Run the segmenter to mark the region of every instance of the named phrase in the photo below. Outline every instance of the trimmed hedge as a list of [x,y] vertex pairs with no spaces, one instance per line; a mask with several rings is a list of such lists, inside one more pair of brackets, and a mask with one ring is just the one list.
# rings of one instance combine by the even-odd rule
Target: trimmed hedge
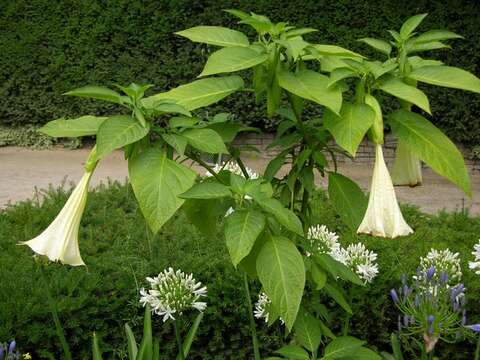
[[[156,84],[153,93],[193,80],[200,72],[210,49],[175,36],[175,31],[202,24],[238,27],[235,19],[220,9],[238,8],[268,15],[275,21],[288,20],[292,25],[316,27],[320,32],[309,35],[308,39],[324,43],[335,43],[372,56],[368,48],[354,40],[367,36],[387,37],[386,28],[398,29],[403,21],[411,15],[423,12],[430,13],[420,29],[445,28],[462,34],[467,38],[454,42],[453,50],[436,52],[435,56],[449,64],[462,67],[476,74],[480,72],[480,43],[476,40],[480,29],[478,18],[480,3],[475,0],[403,0],[399,6],[398,1],[358,0],[310,0],[288,1],[252,0],[209,0],[203,1],[175,0],[89,0],[75,1],[19,0],[0,4],[0,46],[2,53],[0,60],[0,122],[7,125],[40,124],[61,116],[74,116],[89,113],[103,114],[112,111],[112,106],[93,101],[60,96],[67,90],[88,84],[111,85],[115,83],[147,82]],[[478,95],[455,90],[429,88],[428,92],[432,99],[433,121],[457,141],[472,145],[480,143],[480,99]],[[271,123],[248,94],[236,94],[212,110],[225,110],[241,115],[242,121],[268,129]]]

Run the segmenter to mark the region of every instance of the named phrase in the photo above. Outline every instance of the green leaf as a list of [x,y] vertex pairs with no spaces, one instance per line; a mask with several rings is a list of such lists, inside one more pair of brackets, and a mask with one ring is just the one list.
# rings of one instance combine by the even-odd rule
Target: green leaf
[[480,93],[480,79],[474,75],[462,69],[448,66],[423,66],[412,71],[409,75],[409,77],[418,81],[434,85],[465,90]]
[[267,181],[271,181],[284,164],[286,158],[286,154],[280,154],[269,162],[266,168],[264,173],[264,177]]
[[355,156],[358,147],[368,130],[373,124],[375,120],[375,113],[371,107],[365,104],[355,104],[344,102],[339,116],[329,111],[326,112],[324,116],[324,122],[325,126],[332,134],[339,145],[353,156]]
[[328,283],[324,286],[323,290],[324,290],[327,295],[328,295],[348,313],[353,314],[352,310],[341,291],[335,287]]
[[98,339],[95,332],[94,331],[93,336],[92,350],[93,356],[93,360],[102,360],[102,354],[98,341]]
[[380,89],[385,92],[396,97],[411,103],[414,104],[428,113],[431,114],[429,103],[427,96],[420,90],[412,86],[406,84],[402,81],[396,78],[392,78],[380,84]]
[[143,335],[142,339],[137,356],[138,360],[151,360],[153,356],[153,339],[152,335],[151,316],[151,311],[149,306],[147,305],[145,308],[144,318]]
[[184,193],[178,196],[181,198],[186,199],[215,199],[225,197],[230,197],[232,194],[228,187],[222,184],[214,182],[207,181],[195,184],[194,186]]
[[202,234],[209,237],[216,236],[217,226],[220,217],[224,217],[227,210],[233,203],[226,198],[220,199],[187,199],[183,205],[182,209],[184,210],[188,220],[200,230]]
[[464,37],[453,32],[445,30],[431,30],[421,34],[414,39],[416,45],[417,44],[430,42],[437,41],[441,41],[445,40],[462,38]]
[[351,356],[355,355],[355,351],[362,347],[364,342],[356,338],[349,336],[343,336],[336,338],[326,346],[325,351],[324,357],[321,359],[340,359]]
[[303,346],[311,352],[313,352],[317,350],[320,344],[321,338],[321,325],[319,320],[318,320],[304,309],[301,308],[297,316],[294,326],[295,337],[298,342]]
[[161,227],[180,207],[185,200],[178,197],[178,196],[191,188],[194,183],[196,177],[196,173],[188,168],[173,161],[168,159],[163,151],[155,148],[151,148],[129,159],[129,176],[136,197],[138,201],[143,214],[153,232],[156,233]]
[[74,96],[88,98],[98,99],[115,103],[119,104],[123,104],[125,97],[115,91],[105,87],[93,86],[87,86],[79,88],[66,92],[64,95]]
[[99,127],[108,117],[99,117],[88,115],[73,119],[57,119],[49,122],[40,128],[38,131],[52,137],[75,137],[96,135]]
[[342,58],[357,58],[355,59],[361,58],[359,59],[364,58],[363,56],[359,54],[349,50],[335,45],[330,45],[317,44],[310,46],[315,50],[313,51],[319,54],[319,55],[326,56],[334,56]]
[[297,216],[290,210],[284,207],[281,202],[273,198],[269,199],[262,198],[260,199],[255,199],[262,208],[266,211],[274,215],[278,222],[283,226],[289,230],[301,236],[304,235],[301,222]]
[[446,48],[450,48],[450,46],[438,41],[424,43],[420,43],[418,44],[414,41],[409,41],[407,44],[407,50],[408,54],[414,53],[417,52],[421,52],[434,50]]
[[346,78],[356,76],[357,74],[355,71],[349,68],[345,67],[341,67],[333,70],[330,74],[330,79],[328,84],[328,88],[336,84],[337,82]]
[[238,76],[229,76],[225,77],[218,77],[198,80],[188,84],[182,85],[167,92],[154,95],[150,97],[143,99],[144,106],[149,107],[151,103],[159,100],[160,99],[170,99],[176,101],[178,104],[191,111],[203,107],[208,106],[221,100],[227,96],[242,88],[244,84],[243,80]]
[[362,220],[367,208],[368,201],[366,196],[357,184],[348,178],[338,173],[329,173],[328,194],[335,210],[342,218],[342,219],[351,229],[356,231]]
[[221,153],[229,153],[220,135],[211,129],[203,128],[196,128],[194,129],[189,129],[183,132],[182,136],[186,138],[189,144],[193,147],[201,151],[214,154]]
[[364,284],[357,274],[348,267],[342,263],[336,260],[327,254],[319,254],[314,256],[315,263],[321,266],[325,270],[331,273],[333,278],[335,279],[339,278],[357,285],[363,286]]
[[176,103],[162,100],[159,100],[159,103],[155,105],[154,106],[153,108],[154,112],[167,113],[176,113],[184,115],[189,117],[192,115],[191,114],[187,109],[180,105]]
[[327,275],[325,271],[320,268],[317,264],[313,263],[310,269],[310,272],[313,280],[315,284],[315,290],[320,290],[325,286],[327,279]]
[[415,15],[406,20],[402,26],[400,30],[400,35],[402,39],[407,39],[411,34],[423,20],[428,14],[424,13],[426,14],[421,14]]
[[137,345],[133,332],[128,324],[129,323],[125,323],[125,333],[127,338],[127,342],[128,358],[131,359],[136,359],[138,351]]
[[279,43],[286,48],[288,53],[294,60],[298,59],[303,52],[305,48],[309,45],[301,36],[294,36],[288,38],[284,40],[279,40]]
[[389,118],[391,127],[395,136],[402,140],[419,158],[430,166],[434,171],[450,180],[466,193],[467,195],[471,196],[470,179],[461,153],[442,131],[420,115],[406,110],[401,109],[393,113]]
[[254,210],[238,210],[227,217],[225,224],[225,235],[227,247],[229,251],[232,262],[235,267],[249,254],[256,240],[263,230],[265,226],[266,220],[262,213]]
[[214,123],[208,125],[207,128],[211,129],[218,133],[222,138],[224,143],[229,143],[233,141],[239,132],[253,131],[258,132],[259,130],[255,128],[251,127],[245,127],[239,124],[233,123]]
[[310,359],[309,355],[306,350],[305,351],[302,347],[295,345],[286,345],[281,348],[275,351],[275,353],[279,354],[286,358],[286,359],[297,360],[308,360]]
[[379,355],[375,352],[367,348],[364,347],[360,347],[355,350],[353,355],[347,359],[354,360],[382,360],[382,356]]
[[178,32],[174,34],[187,38],[192,41],[196,42],[225,47],[231,47],[235,46],[245,47],[249,45],[249,41],[246,35],[241,32],[224,27],[214,26],[198,26]]
[[198,118],[193,117],[177,116],[179,117],[174,117],[170,119],[169,124],[170,127],[174,128],[178,128],[187,127],[185,128],[193,127],[199,122]]
[[374,38],[363,38],[358,40],[359,41],[364,43],[375,49],[380,52],[381,52],[386,55],[389,56],[392,50],[392,46],[387,42],[383,40]]
[[176,150],[178,154],[183,156],[188,142],[186,138],[185,138],[181,135],[175,134],[163,133],[161,135],[164,141],[171,146]]
[[328,87],[330,81],[328,77],[311,70],[302,70],[295,74],[288,71],[282,71],[278,73],[278,78],[280,86],[291,93],[306,99],[313,101],[330,109],[335,113],[339,114],[342,104],[342,95],[339,89],[335,87]]
[[[204,313],[200,312],[196,317],[192,325],[189,330],[185,339],[182,346],[184,356],[185,356],[186,359],[190,349],[201,321],[202,321]],[[177,359],[178,360],[182,359],[181,358],[178,354]]]
[[282,237],[272,237],[266,241],[258,255],[256,265],[258,276],[265,292],[271,300],[273,305],[285,322],[286,327],[291,330],[295,321],[302,297],[305,284],[305,271],[302,256],[299,252],[294,243],[287,239]]
[[266,61],[268,57],[267,54],[261,54],[252,49],[244,47],[227,47],[214,52],[208,59],[206,64],[202,72],[199,77],[222,73],[228,73],[250,68]]
[[145,137],[149,131],[149,127],[144,127],[137,121],[131,117],[126,115],[119,115],[110,117],[104,121],[98,130],[97,137],[97,155],[99,159],[103,157],[114,150],[135,142]]

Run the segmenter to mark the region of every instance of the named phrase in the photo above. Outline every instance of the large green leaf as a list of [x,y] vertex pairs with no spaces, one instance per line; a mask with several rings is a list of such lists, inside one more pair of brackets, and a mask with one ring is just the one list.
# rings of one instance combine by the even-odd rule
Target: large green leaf
[[267,54],[261,54],[251,48],[241,47],[227,47],[214,52],[208,59],[202,72],[199,77],[222,73],[226,73],[233,72],[253,67],[266,61],[268,57]]
[[191,111],[203,107],[208,106],[221,100],[227,96],[242,88],[244,85],[243,79],[238,76],[229,76],[227,77],[218,77],[198,80],[188,84],[182,85],[167,92],[154,95],[150,97],[143,99],[145,106],[151,107],[154,102],[160,99],[170,99],[176,101],[178,104]]
[[328,295],[348,313],[353,314],[352,310],[349,304],[345,298],[343,292],[338,288],[328,283],[323,287],[324,292]]
[[418,81],[434,85],[465,90],[480,93],[480,79],[474,75],[462,69],[448,66],[423,66],[412,71],[409,75],[409,77]]
[[436,41],[440,41],[452,39],[463,38],[462,36],[453,32],[446,30],[430,30],[417,36],[414,40],[416,44],[425,43]]
[[178,32],[175,33],[190,40],[196,42],[225,47],[240,46],[245,47],[249,45],[249,41],[246,35],[241,32],[224,27],[214,26],[198,26]]
[[334,56],[342,58],[350,58],[359,59],[364,58],[363,56],[350,50],[344,48],[339,46],[333,45],[315,44],[310,47],[314,49],[313,52],[323,56]]
[[149,128],[143,126],[137,121],[131,117],[126,115],[119,115],[110,117],[104,121],[98,130],[97,137],[97,154],[98,158],[101,158],[114,150],[135,142],[141,139],[147,135],[149,131]]
[[67,92],[63,95],[67,95],[81,97],[97,99],[112,102],[119,104],[123,104],[125,97],[115,91],[105,87],[93,86],[87,86],[79,88]]
[[368,199],[358,185],[350,179],[338,173],[329,173],[328,194],[337,213],[341,216],[343,221],[353,230],[356,230],[360,224],[367,208]]
[[222,184],[214,182],[206,181],[201,183],[196,184],[190,189],[184,193],[180,195],[181,198],[188,199],[214,199],[231,196],[232,194],[228,187]]
[[202,232],[204,236],[211,237],[216,236],[217,228],[219,221],[219,219],[224,217],[227,210],[233,203],[227,198],[222,198],[220,199],[187,199],[182,207],[189,221],[192,223]]
[[211,129],[205,128],[197,128],[193,129],[189,129],[183,132],[182,136],[187,139],[188,143],[193,147],[201,151],[209,153],[228,153],[222,138],[218,133]]
[[340,90],[336,87],[328,87],[330,80],[328,77],[311,70],[302,70],[295,74],[288,71],[281,71],[278,75],[278,80],[281,87],[294,94],[303,98],[313,101],[330,109],[335,113],[339,114],[342,104],[342,95]]
[[321,322],[305,310],[306,309],[301,308],[297,316],[294,326],[295,337],[300,343],[302,345],[310,351],[313,352],[317,350],[320,344],[321,338]]
[[381,90],[396,97],[416,105],[417,106],[425,111],[430,114],[430,108],[428,99],[426,95],[420,90],[412,86],[406,84],[400,80],[395,78],[391,78],[380,85]]
[[363,38],[358,40],[359,41],[364,43],[383,53],[388,56],[389,56],[392,50],[392,46],[387,42],[383,40],[374,38]]
[[305,283],[305,270],[303,260],[301,255],[294,243],[287,239],[282,237],[273,237],[266,241],[261,250],[257,258],[256,267],[259,279],[266,293],[271,300],[274,307],[285,322],[286,327],[291,330],[296,319],[303,294]]
[[191,188],[194,183],[196,177],[196,173],[188,168],[173,161],[168,159],[164,152],[155,148],[151,148],[129,159],[129,175],[133,190],[138,201],[143,214],[153,232],[156,233],[161,227],[178,209],[185,201],[177,196]]
[[107,118],[105,117],[99,117],[88,115],[73,119],[63,119],[63,118],[51,121],[46,124],[38,130],[40,132],[49,136],[56,137],[75,137],[96,135],[99,127]]
[[161,135],[164,141],[175,149],[179,155],[183,156],[187,145],[188,144],[187,139],[185,139],[182,135],[171,133],[163,133]]
[[289,230],[301,236],[304,235],[301,222],[297,216],[290,210],[284,207],[281,202],[277,200],[272,198],[268,199],[269,198],[260,197],[262,198],[256,199],[259,205],[266,211],[274,215],[278,222],[283,226]]
[[404,22],[400,30],[400,35],[403,39],[407,39],[411,34],[423,20],[427,15],[428,14],[419,14],[411,17]]
[[355,156],[358,147],[367,132],[374,123],[375,119],[375,112],[371,107],[365,104],[355,104],[344,102],[339,116],[330,111],[326,111],[324,118],[325,127],[330,131],[334,137],[336,142],[344,149],[348,151],[353,156]]
[[249,254],[256,240],[265,227],[266,220],[264,215],[260,212],[252,210],[238,210],[227,217],[225,224],[225,235],[227,247],[229,251],[232,262],[235,266]]
[[341,359],[350,357],[355,355],[355,351],[362,347],[365,342],[356,338],[348,336],[341,336],[343,337],[338,337],[328,344],[325,349],[325,353],[323,359]]
[[461,153],[442,131],[420,115],[406,110],[401,109],[391,114],[390,119],[390,124],[394,135],[404,142],[419,158],[430,166],[434,171],[450,180],[454,183],[467,194],[471,195],[470,181],[467,169]]
[[[308,360],[311,358],[310,357],[306,350],[301,347],[297,345],[293,345],[289,344],[291,345],[285,345],[279,349],[274,352],[276,353],[283,356],[285,358],[281,358],[282,359],[297,360]],[[272,358],[275,359],[280,359],[280,358]],[[269,360],[270,358],[266,359]]]

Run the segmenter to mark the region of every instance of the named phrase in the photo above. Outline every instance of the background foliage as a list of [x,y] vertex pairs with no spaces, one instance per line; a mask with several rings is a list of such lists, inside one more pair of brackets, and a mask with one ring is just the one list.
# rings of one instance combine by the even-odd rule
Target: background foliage
[[[273,21],[288,21],[292,24],[317,28],[319,32],[309,35],[311,41],[344,46],[371,56],[376,55],[355,39],[370,36],[389,38],[386,29],[398,29],[404,20],[413,14],[426,12],[430,14],[422,24],[421,29],[445,28],[465,35],[466,39],[453,42],[453,50],[440,50],[435,56],[450,65],[462,67],[478,75],[480,71],[480,45],[478,41],[480,4],[477,0],[406,0],[399,6],[398,1],[364,0],[301,0],[297,1],[243,0],[159,0],[132,1],[126,0],[92,0],[76,1],[19,0],[0,3],[0,46],[2,53],[0,60],[0,122],[7,125],[42,124],[57,117],[108,113],[114,105],[60,96],[65,91],[88,84],[112,85],[113,83],[126,84],[134,81],[140,83],[155,83],[155,88],[151,92],[158,92],[193,80],[200,72],[211,49],[176,36],[174,32],[198,25],[220,25],[238,28],[235,19],[220,9],[235,8],[269,15]],[[471,145],[480,143],[480,99],[477,95],[454,90],[427,88],[432,100],[433,121],[455,140]],[[241,115],[241,121],[269,129],[272,121],[265,119],[264,110],[257,108],[250,94],[236,94],[211,111],[224,110]],[[245,25],[242,31],[249,31]]]
[[[167,223],[154,238],[149,234],[130,187],[116,184],[90,193],[80,232],[80,246],[87,268],[75,268],[54,264],[48,265],[47,274],[59,305],[59,310],[75,359],[91,359],[90,353],[92,332],[96,331],[106,344],[102,347],[108,351],[107,359],[121,359],[125,353],[123,323],[129,321],[137,335],[141,331],[143,310],[139,308],[139,288],[146,285],[145,277],[157,274],[166,267],[170,266],[194,273],[196,278],[208,287],[208,307],[191,353],[193,359],[246,359],[251,357],[252,352],[241,277],[231,264],[222,233],[206,238],[201,236],[193,225],[187,221],[182,210]],[[359,237],[343,224],[320,192],[313,203],[315,219],[340,234],[343,245],[360,240],[369,248],[378,252],[380,273],[371,286],[355,289],[353,306],[354,315],[351,321],[351,334],[367,341],[369,345],[384,350],[389,350],[389,336],[397,327],[397,314],[388,294],[391,287],[398,286],[401,273],[414,273],[421,255],[425,255],[432,246],[460,252],[467,291],[470,322],[480,322],[480,303],[477,295],[480,290],[480,277],[467,270],[467,261],[480,232],[480,218],[470,218],[464,213],[425,215],[410,207],[403,209],[407,222],[417,231],[413,235],[400,239],[389,240],[364,236]],[[0,341],[16,339],[21,349],[40,359],[46,358],[47,352],[60,359],[61,354],[40,276],[32,258],[32,253],[27,247],[17,246],[18,242],[30,239],[44,229],[64,204],[69,192],[62,189],[50,189],[41,205],[35,200],[19,203],[0,212]],[[466,343],[451,345],[441,343],[438,349],[439,359],[469,359],[475,345]],[[279,347],[282,338],[275,325],[269,331],[264,323],[257,321],[264,356]],[[156,335],[162,337],[162,353],[165,359],[174,359],[174,346],[173,331],[156,317]],[[328,325],[338,333],[345,313],[329,300],[321,299],[322,303],[332,309],[332,320]],[[257,284],[251,293],[255,298],[260,289]],[[318,304],[318,298],[310,299]]]

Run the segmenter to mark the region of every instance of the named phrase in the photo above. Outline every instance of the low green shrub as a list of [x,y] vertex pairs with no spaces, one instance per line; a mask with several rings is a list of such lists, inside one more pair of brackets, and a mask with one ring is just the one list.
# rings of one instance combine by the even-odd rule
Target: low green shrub
[[5,146],[13,146],[26,147],[36,149],[50,149],[55,145],[60,144],[67,148],[74,149],[81,147],[82,141],[78,138],[60,139],[51,137],[38,132],[38,126],[26,125],[16,127],[0,126],[0,147]]
[[[231,266],[221,233],[205,239],[186,219],[182,211],[176,216],[154,237],[150,234],[138,209],[131,188],[117,183],[111,183],[90,193],[80,232],[82,255],[88,267],[74,268],[51,263],[46,270],[50,285],[58,302],[59,312],[75,359],[90,359],[92,332],[97,331],[109,359],[122,359],[125,354],[123,324],[128,321],[136,333],[141,331],[143,311],[140,307],[138,289],[146,285],[145,277],[156,274],[169,265],[195,274],[196,278],[208,287],[208,306],[190,355],[194,359],[246,359],[252,355],[247,317],[240,274]],[[400,274],[415,272],[420,256],[425,255],[431,247],[446,248],[460,252],[468,298],[469,322],[480,322],[480,302],[473,296],[480,292],[480,277],[468,271],[467,266],[473,246],[480,234],[480,218],[471,218],[465,213],[426,215],[411,207],[404,207],[404,216],[416,231],[414,235],[399,239],[382,239],[356,235],[341,222],[321,192],[313,202],[313,211],[318,221],[341,235],[341,241],[345,244],[361,240],[371,249],[379,253],[380,273],[371,286],[353,289],[353,315],[350,323],[351,333],[381,350],[390,350],[389,335],[397,326],[397,313],[388,295],[390,288],[398,286]],[[5,341],[15,338],[25,351],[29,351],[34,358],[60,357],[61,351],[46,301],[45,288],[29,249],[16,244],[38,234],[47,226],[64,204],[69,192],[62,188],[52,188],[39,194],[45,197],[43,201],[36,199],[12,205],[0,212],[0,340]],[[438,350],[440,359],[469,359],[474,345],[467,343],[449,345],[441,343]],[[276,326],[269,330],[263,323],[258,323],[263,354],[267,354],[280,345],[282,338]],[[166,359],[174,358],[175,348],[172,329],[163,327],[158,318],[155,322],[155,334],[160,337]],[[256,286],[252,290],[252,297],[256,297],[260,287]],[[340,324],[331,323],[331,328],[340,331]],[[338,309],[338,316],[344,317],[345,313]],[[193,321],[194,313],[186,321]]]

